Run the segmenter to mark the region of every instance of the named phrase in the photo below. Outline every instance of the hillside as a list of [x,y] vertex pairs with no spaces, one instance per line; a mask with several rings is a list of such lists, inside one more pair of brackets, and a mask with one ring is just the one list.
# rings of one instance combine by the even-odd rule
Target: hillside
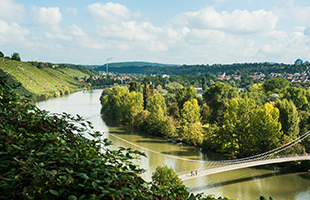
[[[168,64],[157,63],[147,62],[135,61],[133,62],[120,62],[110,63],[108,64],[109,70],[109,71],[125,73],[136,73],[129,71],[133,68],[138,68],[134,70],[137,71],[138,71],[144,68],[163,67],[173,67],[178,66],[180,65]],[[91,68],[97,71],[106,71],[106,68],[107,64],[105,64],[101,66],[93,66],[89,65],[85,67],[87,67]],[[124,72],[125,71],[127,72]]]
[[[17,92],[23,96],[28,95],[32,95],[32,99],[37,100],[42,100],[47,99],[51,97],[56,97],[71,93],[83,86],[83,83],[79,82],[77,78],[84,77],[89,77],[90,73],[89,69],[84,70],[72,65],[53,65],[53,67],[45,66],[41,66],[39,67],[32,63],[28,63],[7,59],[0,59],[0,75],[8,75],[9,81],[16,84],[20,83],[23,86],[17,88]],[[93,75],[93,70],[91,70],[91,75]]]

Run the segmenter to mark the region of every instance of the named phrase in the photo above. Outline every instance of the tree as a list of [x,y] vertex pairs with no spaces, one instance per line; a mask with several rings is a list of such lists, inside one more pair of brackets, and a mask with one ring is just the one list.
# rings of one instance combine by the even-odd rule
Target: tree
[[182,88],[177,91],[175,95],[175,98],[178,104],[179,109],[181,110],[183,108],[183,104],[187,101],[189,101],[197,97],[197,93],[195,89],[192,87],[185,87],[187,88]]
[[175,103],[173,103],[169,106],[168,111],[169,115],[175,118],[175,119],[179,119],[180,116],[179,109],[178,105]]
[[155,89],[153,84],[149,85],[150,96],[151,95],[152,97],[155,93]]
[[172,167],[169,167],[165,165],[163,166],[158,166],[155,171],[155,172],[152,173],[152,184],[168,191],[172,192],[173,194],[177,194],[174,199],[187,199],[189,195],[189,193],[186,188],[182,181],[175,172]]
[[129,90],[130,92],[135,91],[136,92],[140,92],[140,84],[139,83],[135,81],[131,81],[129,85]]
[[227,151],[233,154],[233,153],[237,152],[241,155],[250,149],[252,144],[250,143],[251,139],[250,131],[249,131],[251,119],[255,111],[256,107],[254,100],[247,98],[239,98],[241,97],[230,100],[230,101],[225,112],[224,117],[223,126],[223,130],[219,132],[218,139],[222,145],[222,149]]
[[221,124],[224,114],[224,112],[228,104],[229,100],[233,99],[233,98],[237,97],[237,91],[232,87],[226,84],[220,82],[216,82],[212,84],[211,85],[203,95],[203,98],[211,110],[210,118],[210,122],[213,123]]
[[253,84],[253,78],[248,75],[247,73],[243,73],[241,76],[241,80],[240,85],[242,88],[247,88],[249,91],[249,87]]
[[199,108],[197,99],[193,99],[185,102],[183,108],[181,112],[181,121],[182,119],[184,120],[190,124],[194,124],[195,123],[200,122],[200,106]]
[[162,85],[157,85],[156,88],[159,94],[160,93],[167,93],[167,90],[163,89]]
[[264,90],[262,86],[262,83],[258,84],[253,84],[250,89],[250,92],[248,93],[248,97],[254,99],[257,105],[261,106],[262,105],[266,102],[266,97],[267,99],[265,92],[264,94]]
[[134,127],[138,129],[139,130],[144,131],[148,131],[148,126],[147,121],[149,117],[149,111],[145,110],[141,110],[135,115],[134,120]]
[[21,61],[21,59],[19,53],[15,52],[11,55],[11,58],[12,60]]
[[205,91],[206,91],[207,87],[208,87],[207,83],[207,79],[204,75],[202,78],[202,90]]
[[287,87],[284,92],[283,98],[285,98],[293,101],[297,109],[302,109],[304,105],[307,105],[308,103],[308,101],[306,95],[306,91],[301,88],[289,87]]
[[275,93],[279,93],[279,91],[284,90],[288,85],[289,87],[289,82],[284,78],[273,78],[275,79],[268,80],[264,82],[263,87],[266,93],[271,92]]
[[137,114],[139,112],[142,110],[143,110],[143,97],[141,93],[133,91],[134,92],[129,92],[125,94],[125,96],[122,108],[123,112],[124,120],[124,122],[130,124],[128,125],[132,126],[134,122],[134,118]]
[[184,183],[182,181],[175,172],[172,167],[169,167],[165,165],[163,166],[158,166],[152,174],[152,183],[155,185],[162,185],[167,187],[167,189],[169,189],[173,188],[174,185],[180,185]]
[[180,124],[179,133],[179,137],[180,137],[189,143],[194,145],[197,146],[201,145],[203,141],[202,126],[200,122],[200,108],[196,99],[191,99],[193,100],[187,101],[185,102],[182,110],[181,111]]
[[279,121],[279,109],[275,107],[271,104],[267,103],[262,106],[256,109],[250,123],[251,123],[249,130],[253,137],[252,141],[250,141],[252,148],[251,150],[252,154],[258,154],[276,148],[283,134],[281,130],[281,124]]
[[110,88],[104,89],[101,95],[100,99],[102,107],[102,112],[107,116],[111,117],[111,119],[121,121],[124,119],[123,110],[124,103],[125,101],[126,87],[114,87]]
[[149,112],[150,113],[148,117],[148,126],[150,133],[157,135],[162,135],[165,133],[160,132],[163,120],[166,114],[166,106],[164,97],[158,94],[157,94],[153,96],[152,96],[149,101],[147,105],[147,109]]
[[295,139],[298,137],[299,133],[299,119],[298,112],[295,105],[294,104],[291,100],[284,99],[281,101],[277,101],[275,105],[279,110],[279,121],[281,122],[282,128],[283,133],[285,134],[294,140]]
[[147,104],[151,96],[151,95],[148,83],[146,82],[144,82],[143,93],[144,108],[145,109],[147,108]]
[[173,138],[177,137],[177,131],[176,127],[177,125],[177,121],[171,116],[164,116],[163,121],[162,119],[162,123],[160,127],[160,132],[164,134],[166,136],[164,137]]
[[[301,135],[309,131],[310,129],[310,112],[305,111],[301,111],[299,112],[300,120],[299,127],[300,131],[300,135]],[[310,153],[310,138],[308,137],[302,141],[302,143],[305,147],[307,152]]]
[[0,58],[3,57],[4,57],[4,55],[0,50]]
[[179,89],[183,88],[183,85],[179,84],[181,83],[176,82],[172,82],[165,85],[165,86],[168,92],[170,93],[174,93],[178,91]]

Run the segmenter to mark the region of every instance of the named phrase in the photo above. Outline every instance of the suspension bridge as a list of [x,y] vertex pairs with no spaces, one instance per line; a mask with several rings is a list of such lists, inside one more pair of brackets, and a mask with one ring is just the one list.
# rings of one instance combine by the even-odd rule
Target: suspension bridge
[[296,150],[296,145],[306,138],[310,135],[310,130],[308,132],[286,144],[272,150],[257,155],[239,159],[226,160],[218,161],[213,161],[195,160],[183,158],[166,154],[142,147],[117,136],[113,134],[110,135],[130,144],[138,147],[146,151],[164,155],[165,156],[174,158],[180,160],[188,161],[189,162],[200,163],[201,168],[197,169],[197,173],[191,171],[187,171],[184,173],[179,174],[179,178],[184,181],[185,180],[218,173],[223,172],[239,169],[270,164],[280,163],[294,161],[306,160],[310,160],[310,154],[305,153],[297,154],[296,153],[292,154],[291,152],[294,152],[294,147]]

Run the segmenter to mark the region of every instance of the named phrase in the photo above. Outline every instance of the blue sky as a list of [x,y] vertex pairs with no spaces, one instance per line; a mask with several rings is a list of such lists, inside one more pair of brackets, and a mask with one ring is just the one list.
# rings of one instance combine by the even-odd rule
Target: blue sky
[[105,64],[108,57],[113,59],[109,62],[144,61],[174,64],[199,64],[259,62],[269,62],[292,63],[298,58],[310,61],[310,1],[298,0],[197,0],[190,1],[186,0],[120,0],[116,1],[92,0],[51,0],[47,1],[31,0],[0,0],[0,51],[9,56],[14,52],[18,52],[24,61],[32,60],[57,63],[92,64]]

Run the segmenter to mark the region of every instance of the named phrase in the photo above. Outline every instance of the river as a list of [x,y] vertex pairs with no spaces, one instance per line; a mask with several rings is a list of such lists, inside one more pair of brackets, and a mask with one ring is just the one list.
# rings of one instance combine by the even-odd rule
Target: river
[[[114,143],[111,148],[116,149],[121,146],[135,149],[145,152],[147,157],[137,161],[140,166],[148,171],[142,175],[144,179],[149,180],[156,167],[164,164],[173,167],[177,173],[188,172],[197,169],[201,164],[195,164],[180,160],[166,155],[171,155],[183,158],[198,160],[213,160],[224,159],[221,155],[210,153],[202,153],[193,147],[178,145],[167,143],[165,139],[154,137],[147,137],[127,131],[116,125],[107,125],[102,119],[100,112],[101,107],[99,99],[102,90],[93,90],[95,91],[78,92],[68,96],[47,100],[36,104],[39,108],[54,112],[60,113],[64,112],[74,114],[79,114],[85,119],[92,122],[96,130],[98,130],[106,132],[105,136]],[[282,174],[276,170],[270,170],[254,168],[247,168],[191,179],[184,181],[184,184],[188,187],[191,192],[196,193],[213,194],[217,197],[226,195],[231,198],[236,198],[240,200],[251,200],[259,199],[260,194],[266,197],[272,196],[275,200],[305,200],[310,199],[310,178],[304,173],[296,173]],[[132,143],[127,143],[107,133],[111,133]],[[140,147],[150,149],[153,151],[146,151]]]

